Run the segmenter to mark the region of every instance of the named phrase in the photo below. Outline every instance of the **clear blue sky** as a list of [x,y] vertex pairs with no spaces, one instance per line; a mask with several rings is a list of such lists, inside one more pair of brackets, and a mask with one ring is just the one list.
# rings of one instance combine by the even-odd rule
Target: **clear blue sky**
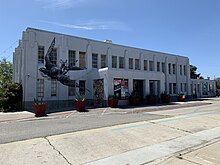
[[8,57],[9,60],[13,60],[11,55],[16,45],[14,42],[21,38],[22,31],[29,27],[37,28],[99,40],[111,39],[114,43],[137,47],[187,56],[190,58],[190,62],[198,67],[198,71],[205,77],[209,76],[212,78],[215,76],[220,78],[220,0],[0,0],[0,7],[0,57]]

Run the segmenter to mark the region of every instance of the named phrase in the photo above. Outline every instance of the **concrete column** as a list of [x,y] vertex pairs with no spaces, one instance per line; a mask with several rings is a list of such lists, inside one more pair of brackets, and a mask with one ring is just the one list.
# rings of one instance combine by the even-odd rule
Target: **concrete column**
[[86,68],[89,70],[93,69],[92,68],[92,49],[90,44],[87,45],[86,56]]
[[107,56],[108,62],[107,60],[108,64],[108,68],[112,68],[112,54],[110,46],[107,50]]

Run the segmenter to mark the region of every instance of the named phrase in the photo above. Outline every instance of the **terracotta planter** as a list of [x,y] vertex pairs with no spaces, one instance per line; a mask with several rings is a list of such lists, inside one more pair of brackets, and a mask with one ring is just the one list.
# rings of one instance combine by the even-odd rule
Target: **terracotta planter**
[[80,112],[85,111],[86,102],[84,101],[77,101],[76,100],[75,105],[76,110]]
[[180,102],[184,102],[185,100],[185,95],[179,95],[178,98],[179,103]]
[[116,108],[118,105],[118,99],[108,99],[108,106],[112,108]]
[[162,98],[161,99],[163,103],[170,103],[170,96],[168,95],[164,95],[160,97]]
[[33,104],[33,108],[35,113],[35,116],[38,117],[46,116],[46,112],[45,114],[47,108],[47,104]]
[[157,103],[157,99],[156,96],[148,96],[147,99],[147,103],[151,105],[155,105]]
[[140,98],[138,97],[133,97],[129,98],[129,101],[130,105],[138,105],[140,102]]

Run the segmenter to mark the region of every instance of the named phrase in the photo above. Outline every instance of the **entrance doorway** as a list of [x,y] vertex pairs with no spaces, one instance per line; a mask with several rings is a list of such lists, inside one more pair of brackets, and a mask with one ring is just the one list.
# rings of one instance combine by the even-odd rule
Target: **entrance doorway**
[[133,92],[137,94],[139,96],[140,96],[141,99],[143,99],[144,91],[144,86],[143,88],[144,82],[144,80],[133,80]]
[[149,94],[153,95],[160,96],[160,81],[156,80],[150,80],[149,83]]

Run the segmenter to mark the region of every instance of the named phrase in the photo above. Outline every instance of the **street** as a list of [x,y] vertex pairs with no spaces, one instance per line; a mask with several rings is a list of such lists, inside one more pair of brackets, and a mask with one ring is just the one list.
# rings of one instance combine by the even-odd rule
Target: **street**
[[194,106],[170,109],[166,108],[162,109],[148,110],[150,108],[133,110],[125,109],[116,109],[112,110],[103,108],[89,113],[81,113],[73,112],[54,118],[44,118],[37,120],[27,120],[4,122],[0,123],[0,129],[1,133],[0,140],[0,164],[81,164],[179,164],[220,164],[220,103],[220,99],[215,98],[207,100],[201,102],[206,103],[199,106]]

